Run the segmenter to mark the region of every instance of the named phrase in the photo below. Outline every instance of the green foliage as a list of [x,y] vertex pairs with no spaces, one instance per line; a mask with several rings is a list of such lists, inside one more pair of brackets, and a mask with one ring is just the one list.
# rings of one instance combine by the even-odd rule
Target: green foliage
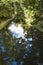
[[1,0],[0,3],[0,17],[7,17],[9,16],[12,17],[10,16],[13,12],[13,6],[11,1],[9,0]]
[[26,8],[32,9],[36,8],[36,5],[37,7],[40,0],[34,0],[36,1],[32,0],[24,0],[24,3],[23,3]]
[[[36,29],[39,29],[40,28],[41,30],[40,31],[43,32],[42,30],[43,30],[43,28],[40,25],[38,25],[39,24],[39,21],[41,22],[41,20],[40,19],[43,19],[43,4],[42,3],[43,1],[42,0],[2,0],[0,1],[0,18],[6,18],[6,17],[9,18],[9,17],[12,17],[15,16],[15,18],[14,18],[14,22],[16,22],[16,23],[22,23],[22,25],[24,25],[23,27],[27,29],[31,27],[35,27]],[[36,24],[38,22],[38,24]],[[24,25],[24,24],[26,24]],[[34,26],[34,25],[36,25]],[[42,23],[41,23],[42,24]],[[26,26],[25,25],[26,25]],[[42,29],[41,29],[42,28]]]

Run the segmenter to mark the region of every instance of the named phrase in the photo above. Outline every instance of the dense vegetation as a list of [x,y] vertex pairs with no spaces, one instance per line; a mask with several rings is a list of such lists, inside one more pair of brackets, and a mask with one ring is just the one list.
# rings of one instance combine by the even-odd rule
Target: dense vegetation
[[6,20],[7,19],[14,17],[14,22],[18,23],[22,22],[20,23],[25,23],[28,24],[23,26],[27,28],[30,27],[34,27],[42,32],[43,32],[43,2],[42,4],[43,1],[41,0],[34,0],[36,1],[32,0],[1,0],[0,3],[0,23],[4,21],[2,19]]

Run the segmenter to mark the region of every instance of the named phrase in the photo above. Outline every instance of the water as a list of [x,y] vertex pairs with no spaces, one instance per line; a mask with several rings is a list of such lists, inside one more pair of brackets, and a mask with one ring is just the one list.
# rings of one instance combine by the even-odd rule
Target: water
[[[17,65],[17,63],[18,62],[14,61],[10,63],[13,65]],[[19,65],[23,65],[23,64],[22,60]]]
[[3,45],[2,46],[0,42],[0,50],[1,52],[5,52],[5,49]]
[[[43,41],[43,40],[42,41],[40,41],[42,39],[38,38],[38,40],[34,40],[34,38],[30,37],[29,38],[25,36],[25,33],[23,29],[23,27],[21,27],[21,25],[17,27],[12,23],[10,26],[8,26],[8,30],[6,29],[0,33],[0,62],[1,64],[0,65],[3,65],[4,64],[4,65],[37,65],[38,64],[38,65],[43,65],[43,63],[41,63],[43,61],[43,58],[42,58],[43,56],[42,56],[43,55],[42,50],[43,49],[43,44],[42,43],[40,44],[39,43]],[[14,27],[14,29],[12,29],[12,26]],[[22,29],[20,30],[20,28]],[[40,35],[38,35],[39,37]],[[35,39],[37,38],[35,37]],[[41,57],[41,60],[40,60]],[[6,32],[7,32],[7,33]],[[27,33],[26,33],[27,34]],[[32,35],[33,35],[33,34]],[[36,34],[37,35],[37,34]],[[34,36],[33,36],[34,37]],[[40,42],[39,42],[40,41]],[[42,45],[41,44],[42,44]],[[42,56],[42,57],[41,56]]]
[[[18,65],[18,62],[17,61],[15,61],[15,58],[11,58],[9,56],[6,56],[6,53],[5,56],[3,56],[3,61],[4,61],[4,63],[6,63],[7,65]],[[5,53],[6,51],[5,51],[6,50],[3,45],[0,45],[1,50],[2,54]],[[25,59],[27,57],[28,54],[27,54],[29,50],[29,48],[27,49],[28,50],[26,53],[26,50],[24,50],[25,54],[23,55],[23,59]],[[23,61],[19,61],[19,65],[23,65]],[[27,46],[28,47],[28,46],[31,47],[31,45],[27,44],[25,47]],[[26,48],[25,48],[26,49]],[[18,50],[17,50],[18,51]],[[30,51],[31,51],[31,50]]]

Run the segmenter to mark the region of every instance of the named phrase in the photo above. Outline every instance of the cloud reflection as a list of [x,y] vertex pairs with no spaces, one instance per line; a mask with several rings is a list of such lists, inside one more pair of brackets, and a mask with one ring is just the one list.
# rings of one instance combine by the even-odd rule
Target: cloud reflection
[[20,38],[20,37],[24,38],[24,33],[23,26],[22,28],[20,23],[18,26],[15,26],[13,22],[12,23],[9,27],[8,29],[11,31],[13,37]]

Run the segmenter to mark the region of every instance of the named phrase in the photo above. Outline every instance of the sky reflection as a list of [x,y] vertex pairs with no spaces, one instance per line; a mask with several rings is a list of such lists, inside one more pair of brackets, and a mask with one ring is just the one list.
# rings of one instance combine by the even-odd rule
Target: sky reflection
[[12,34],[13,37],[20,38],[20,37],[24,38],[24,33],[23,26],[22,28],[20,23],[18,26],[14,26],[16,25],[12,22],[13,23],[9,26],[8,30],[9,29]]
[[4,46],[0,45],[1,52],[5,52],[5,50]]

